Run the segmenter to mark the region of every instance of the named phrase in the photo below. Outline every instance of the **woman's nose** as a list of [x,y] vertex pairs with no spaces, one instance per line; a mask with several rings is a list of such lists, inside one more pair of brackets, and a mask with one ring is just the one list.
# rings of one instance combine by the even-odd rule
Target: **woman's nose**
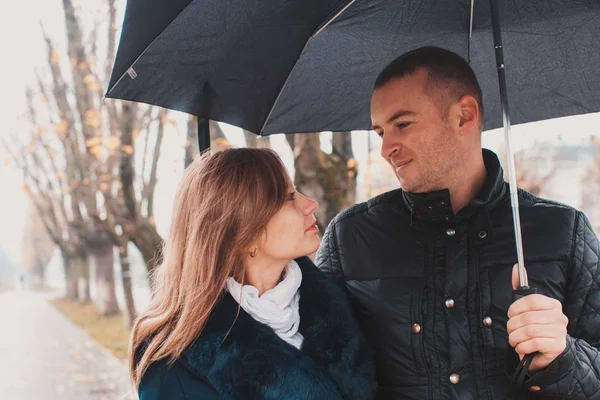
[[309,215],[313,213],[317,210],[318,206],[318,202],[308,197],[304,196],[303,196],[305,200],[304,211],[305,215]]

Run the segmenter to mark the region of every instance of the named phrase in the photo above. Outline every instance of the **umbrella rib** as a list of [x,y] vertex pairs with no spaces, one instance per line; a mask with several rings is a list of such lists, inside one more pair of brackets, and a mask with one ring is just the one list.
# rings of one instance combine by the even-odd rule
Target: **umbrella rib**
[[297,65],[297,62],[312,39],[315,37],[334,21],[336,19],[353,4],[357,0],[352,0],[345,6],[328,21],[313,34],[307,41],[303,49],[287,77],[278,94],[258,134],[260,136],[261,136],[275,108],[278,103],[281,96],[285,88]]
[[472,42],[473,25],[474,21],[474,1],[476,0],[471,0],[470,18],[469,29],[468,47],[467,52],[467,60],[470,65],[471,62]]
[[[117,86],[126,75],[130,75],[131,76],[130,72],[135,64],[144,54],[149,48],[166,29],[185,11],[195,0],[191,0],[168,24],[164,27],[148,45],[133,62],[125,71],[119,78],[112,87],[108,89],[107,94],[110,95],[111,91]],[[131,78],[136,78],[134,77],[138,75],[133,71],[134,76]]]
[[352,0],[345,6],[335,15],[328,21],[310,37],[306,44],[315,37],[328,26],[339,16],[353,4],[356,0]]

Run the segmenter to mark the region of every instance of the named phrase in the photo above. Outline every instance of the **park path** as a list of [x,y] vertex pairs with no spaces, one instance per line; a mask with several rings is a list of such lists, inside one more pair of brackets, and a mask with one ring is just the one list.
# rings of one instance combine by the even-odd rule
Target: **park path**
[[119,400],[132,399],[126,366],[86,333],[60,313],[46,301],[47,295],[24,291],[0,292],[0,400]]

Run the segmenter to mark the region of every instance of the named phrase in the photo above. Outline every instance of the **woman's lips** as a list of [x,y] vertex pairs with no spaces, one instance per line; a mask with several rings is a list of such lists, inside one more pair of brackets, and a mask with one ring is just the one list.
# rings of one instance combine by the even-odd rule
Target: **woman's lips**
[[305,230],[307,231],[311,231],[315,230],[318,231],[319,229],[317,223],[315,223],[317,222],[313,223],[310,227]]

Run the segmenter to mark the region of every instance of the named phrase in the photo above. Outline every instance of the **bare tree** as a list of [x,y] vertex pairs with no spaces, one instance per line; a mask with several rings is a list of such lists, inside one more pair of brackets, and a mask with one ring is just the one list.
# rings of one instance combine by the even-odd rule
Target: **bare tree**
[[[105,59],[98,56],[98,25],[94,27],[87,39],[71,0],[62,0],[67,37],[67,53],[62,55],[44,31],[47,52],[47,70],[39,71],[36,89],[29,89],[27,118],[33,129],[27,139],[20,138],[4,143],[25,173],[27,189],[49,235],[61,251],[67,279],[67,296],[85,301],[90,299],[90,279],[95,279],[97,290],[96,303],[102,314],[112,314],[119,311],[116,300],[113,247],[126,248],[129,242],[133,242],[142,254],[150,272],[159,263],[156,255],[162,244],[154,223],[154,195],[157,184],[157,171],[166,124],[171,123],[166,111],[119,101],[104,101],[100,88],[107,85],[114,57],[116,38],[116,13],[115,0],[106,0],[108,20],[107,27],[108,46]],[[144,138],[143,154],[135,151],[135,142]],[[127,254],[120,250],[122,268],[128,268]],[[135,171],[136,157],[142,157],[143,165],[140,171]],[[68,71],[59,61],[65,57],[70,60]],[[123,271],[125,286],[130,283],[128,271]],[[90,260],[95,267],[95,276],[90,276]],[[131,286],[124,288],[126,299],[131,293]],[[127,312],[135,316],[135,308],[127,308]]]
[[187,127],[187,131],[185,149],[185,154],[184,165],[186,169],[189,166],[199,154],[198,133],[198,117],[191,115],[188,118]]
[[[198,131],[198,117],[190,115],[188,119],[185,152],[185,159],[184,164],[186,168],[190,165],[199,154]],[[223,148],[229,146],[229,142],[226,137],[218,122],[210,119],[209,124],[210,143],[212,151],[218,151]]]
[[243,132],[245,137],[246,147],[255,148],[270,148],[270,136],[259,136],[251,132],[244,130]]
[[[64,175],[58,173],[56,158],[53,156],[47,159],[42,158],[42,154],[53,154],[52,147],[44,141],[33,140],[25,144],[19,142],[13,137],[11,143],[3,139],[3,146],[23,172],[25,181],[23,189],[34,207],[48,235],[59,248],[62,256],[66,282],[66,296],[71,299],[77,300],[82,298],[80,280],[83,273],[83,265],[86,261],[87,253],[79,227],[81,223],[78,214],[67,206],[74,201],[71,194],[66,193]],[[33,126],[33,135],[39,132],[39,126]],[[45,174],[48,170],[51,174]]]
[[355,202],[356,194],[356,181],[358,164],[354,157],[351,145],[351,135],[347,132],[334,132],[332,142],[332,154],[327,154],[321,150],[320,136],[316,134],[300,134],[288,135],[288,143],[293,143],[292,148],[294,154],[295,176],[295,184],[300,192],[318,201],[320,205],[316,213],[320,226],[326,226],[335,215]]
[[[542,194],[544,188],[555,175],[559,164],[553,160],[553,153],[551,148],[545,144],[540,144],[529,149],[518,151],[514,153],[516,170],[517,186],[537,196]],[[499,159],[504,166],[506,162],[506,150],[504,149],[499,152]],[[505,166],[504,170],[505,174],[505,180],[508,180],[508,170]]]
[[23,234],[21,248],[21,268],[25,270],[36,285],[42,286],[46,286],[45,275],[46,267],[52,256],[55,249],[55,245],[47,233],[38,213],[29,200],[27,207],[25,228]]

